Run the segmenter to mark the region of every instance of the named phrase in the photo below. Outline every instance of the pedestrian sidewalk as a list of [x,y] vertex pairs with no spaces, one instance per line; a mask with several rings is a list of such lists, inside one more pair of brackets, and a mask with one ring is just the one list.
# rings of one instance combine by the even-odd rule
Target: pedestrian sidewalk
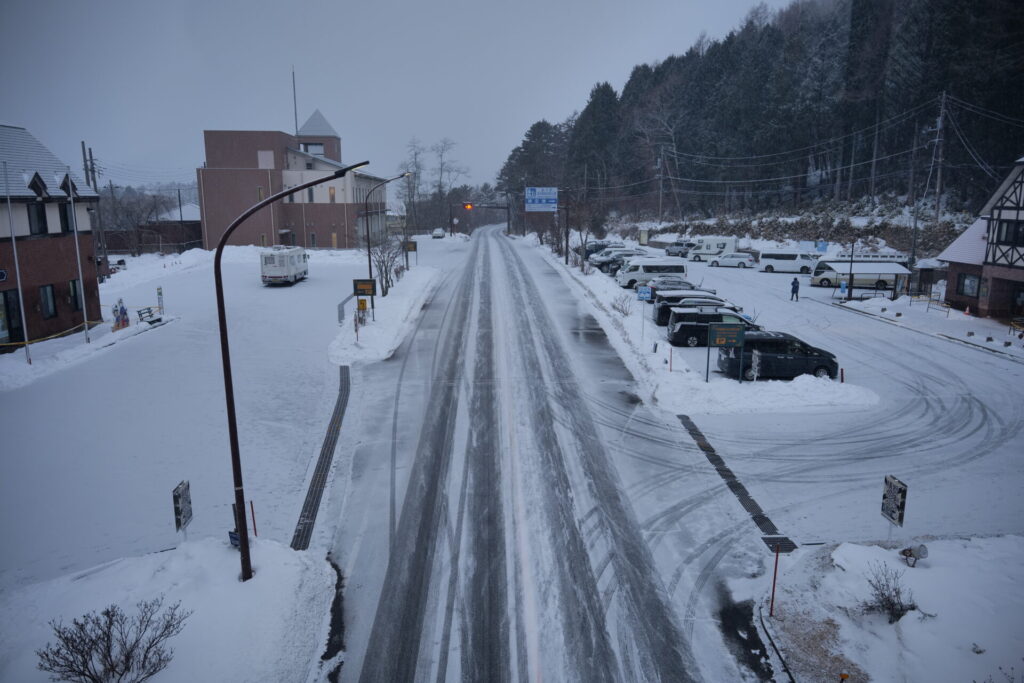
[[894,301],[881,297],[873,299],[833,302],[832,305],[857,313],[874,317],[880,320],[921,333],[973,347],[1020,362],[1024,362],[1024,338],[1021,331],[1012,329],[1007,325],[993,319],[976,317],[964,312],[953,309],[943,310],[933,306],[929,309],[927,302],[904,296]]

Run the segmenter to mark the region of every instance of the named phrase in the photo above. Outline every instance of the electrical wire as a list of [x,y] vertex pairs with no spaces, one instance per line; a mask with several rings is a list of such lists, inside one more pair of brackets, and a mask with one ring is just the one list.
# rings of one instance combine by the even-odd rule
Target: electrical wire
[[980,156],[966,138],[951,111],[947,115],[954,131],[962,144],[979,168],[994,180],[999,180],[996,174],[992,168]]
[[952,95],[947,95],[947,100],[951,101],[961,108],[976,114],[983,116],[1011,125],[1020,127],[1024,127],[1024,119],[1020,119],[997,112],[963,100]]

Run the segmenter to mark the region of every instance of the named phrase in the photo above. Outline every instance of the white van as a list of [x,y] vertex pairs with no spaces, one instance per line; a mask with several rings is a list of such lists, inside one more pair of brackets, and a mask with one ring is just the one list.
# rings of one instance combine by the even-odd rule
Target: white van
[[676,257],[663,257],[659,258],[635,258],[628,261],[617,273],[616,280],[619,285],[626,288],[631,288],[637,285],[645,285],[652,279],[658,276],[668,274],[677,275],[685,278],[687,274],[685,259]]
[[708,260],[709,257],[727,253],[736,252],[737,241],[737,237],[696,237],[697,246],[691,249],[688,255],[689,260],[698,262]]
[[760,254],[761,271],[769,273],[774,272],[788,272],[806,274],[810,274],[819,260],[819,255],[792,251],[765,251]]
[[261,268],[262,280],[265,285],[286,283],[291,284],[308,277],[308,256],[303,247],[291,247],[279,245],[261,253]]

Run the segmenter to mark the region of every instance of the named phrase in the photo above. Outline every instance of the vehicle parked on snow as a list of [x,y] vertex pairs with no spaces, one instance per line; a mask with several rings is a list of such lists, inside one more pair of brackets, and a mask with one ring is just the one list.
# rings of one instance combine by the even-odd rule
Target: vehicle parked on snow
[[622,260],[628,258],[639,256],[648,256],[647,250],[642,248],[636,248],[608,248],[600,252],[589,257],[589,262],[604,272],[609,272],[612,267],[617,267],[611,265],[613,261],[618,261],[617,266],[621,266]]
[[737,241],[736,237],[700,237],[696,239],[698,245],[690,250],[688,256],[689,260],[698,262],[707,260],[711,257],[727,253],[731,253],[736,251]]
[[734,311],[718,307],[702,307],[672,307],[666,335],[669,343],[675,346],[685,346],[694,347],[707,345],[709,328],[710,324],[736,324],[744,326],[745,331],[755,331],[762,328]]
[[765,251],[760,254],[759,262],[761,271],[769,273],[776,272],[789,272],[805,274],[810,274],[819,260],[819,255],[794,251]]
[[851,270],[854,287],[885,289],[895,287],[899,276],[909,276],[910,271],[899,263],[891,261],[875,261],[869,262],[853,261],[819,261],[814,269],[810,284],[814,286],[830,287],[838,286],[842,283],[849,285]]
[[619,270],[616,275],[616,280],[619,285],[625,288],[631,288],[637,285],[644,285],[654,278],[661,275],[672,274],[682,277],[686,276],[686,263],[682,258],[668,257],[657,257],[641,258],[632,259]]
[[747,253],[728,253],[713,257],[709,265],[712,267],[725,267],[752,268],[756,267],[756,261],[752,255]]
[[699,284],[694,284],[676,276],[668,275],[663,275],[651,279],[647,284],[652,290],[652,303],[655,294],[659,291],[680,290],[690,290],[694,289],[716,294],[716,290]]
[[692,307],[707,306],[728,308],[737,312],[741,312],[742,308],[722,298],[707,292],[692,290],[681,291],[677,290],[670,290],[657,293],[654,297],[655,301],[652,313],[652,318],[659,327],[668,324],[672,307]]
[[293,247],[278,245],[260,253],[262,282],[266,285],[275,284],[292,284],[308,277],[308,255],[303,247]]
[[432,239],[440,239],[445,237],[445,230],[442,228],[437,228],[432,231],[431,235]]
[[803,374],[811,374],[817,377],[834,379],[838,375],[839,369],[836,357],[832,353],[810,345],[787,333],[767,331],[753,331],[745,334],[742,355],[739,347],[720,347],[717,365],[720,371],[729,377],[738,378],[742,369],[743,379],[749,381],[760,378],[791,379]]
[[582,245],[578,250],[585,258],[609,248],[625,248],[623,242],[604,239],[600,240],[588,240],[584,248]]
[[665,256],[671,256],[685,258],[687,257],[691,249],[697,246],[697,243],[693,241],[683,240],[678,240],[665,247]]

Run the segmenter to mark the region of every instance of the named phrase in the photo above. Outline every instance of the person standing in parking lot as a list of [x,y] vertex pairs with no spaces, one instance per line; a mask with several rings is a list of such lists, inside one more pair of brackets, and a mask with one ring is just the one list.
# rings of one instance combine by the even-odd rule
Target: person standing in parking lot
[[798,278],[794,277],[791,284],[791,301],[795,300],[799,302],[799,283]]

